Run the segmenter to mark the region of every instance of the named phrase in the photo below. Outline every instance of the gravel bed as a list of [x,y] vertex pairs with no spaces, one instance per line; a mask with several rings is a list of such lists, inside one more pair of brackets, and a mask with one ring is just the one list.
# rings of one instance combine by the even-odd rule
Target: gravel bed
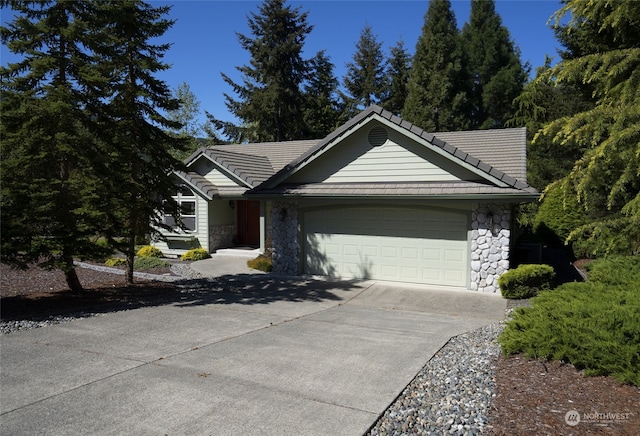
[[500,346],[495,340],[504,327],[504,323],[495,323],[453,338],[433,356],[367,433],[372,436],[383,435],[428,435],[433,434],[456,435],[473,435],[481,433],[487,423],[490,405],[495,393],[495,363],[500,354]]

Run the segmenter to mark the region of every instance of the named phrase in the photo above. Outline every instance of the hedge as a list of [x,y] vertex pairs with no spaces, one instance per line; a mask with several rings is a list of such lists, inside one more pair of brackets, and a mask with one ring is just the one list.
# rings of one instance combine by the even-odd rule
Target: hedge
[[527,264],[508,271],[501,275],[497,281],[503,297],[510,299],[520,299],[533,297],[541,291],[551,289],[552,283],[555,273],[552,267],[548,265],[532,264]]

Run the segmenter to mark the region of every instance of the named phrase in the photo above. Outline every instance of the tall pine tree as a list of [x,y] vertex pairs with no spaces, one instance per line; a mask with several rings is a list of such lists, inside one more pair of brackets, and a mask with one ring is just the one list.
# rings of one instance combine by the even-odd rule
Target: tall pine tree
[[306,101],[305,116],[305,123],[311,138],[322,138],[329,134],[339,125],[341,112],[338,99],[338,87],[339,83],[334,74],[334,66],[330,61],[324,50],[316,53],[316,56],[310,60],[310,73],[304,87]]
[[401,115],[408,93],[408,83],[411,67],[411,57],[404,47],[404,43],[401,39],[395,46],[390,49],[390,55],[387,66],[388,86],[388,90],[386,94],[386,99],[381,105],[387,110],[397,115]]
[[10,6],[18,13],[9,26],[1,28],[2,42],[14,53],[22,55],[22,60],[1,69],[2,183],[0,202],[2,210],[2,261],[21,266],[37,261],[43,267],[62,269],[70,290],[81,291],[82,287],[74,267],[74,257],[96,254],[96,245],[89,240],[100,230],[102,219],[98,206],[100,185],[94,177],[93,170],[101,156],[90,130],[93,116],[103,103],[104,94],[99,92],[106,84],[90,54],[97,35],[88,24],[95,15],[95,4],[90,2],[33,1],[13,1]]
[[104,145],[110,157],[107,166],[113,176],[105,178],[105,183],[111,193],[108,218],[104,230],[111,243],[127,256],[126,280],[132,284],[136,239],[149,234],[158,233],[156,229],[162,226],[163,214],[177,214],[177,205],[170,199],[175,193],[174,183],[168,175],[171,171],[182,168],[181,163],[171,154],[172,150],[181,150],[186,146],[184,138],[178,138],[167,133],[167,129],[179,129],[181,125],[166,118],[161,111],[170,111],[179,109],[179,101],[174,98],[166,83],[154,77],[155,73],[168,69],[169,65],[161,61],[170,44],[153,44],[153,39],[161,36],[173,25],[173,21],[164,18],[170,8],[165,6],[155,8],[141,0],[107,0],[101,3],[99,24],[108,30],[98,50],[102,68],[110,72],[109,103],[101,115],[100,124],[109,134],[104,140]]
[[463,130],[469,127],[469,118],[467,88],[467,80],[463,66],[463,54],[460,35],[456,24],[456,20],[449,0],[431,0],[425,16],[425,22],[417,44],[408,85],[408,94],[402,114],[403,118],[428,131]]
[[386,65],[386,60],[382,51],[382,43],[378,42],[376,37],[370,25],[366,25],[361,32],[360,37],[356,45],[356,51],[353,56],[353,61],[346,64],[347,72],[343,79],[344,86],[348,92],[349,99],[360,109],[382,102],[386,97],[387,86]]
[[305,102],[302,85],[308,73],[308,64],[302,57],[303,45],[312,28],[307,22],[307,13],[301,13],[300,9],[285,5],[285,0],[265,0],[259,7],[258,13],[251,13],[248,22],[252,35],[238,34],[240,44],[251,56],[250,64],[236,68],[243,76],[242,83],[236,83],[226,74],[222,74],[224,81],[231,86],[237,98],[225,94],[227,108],[242,122],[240,126],[216,119],[208,113],[209,120],[231,140],[238,142],[251,141],[263,142],[270,141],[283,141],[305,138],[307,134],[303,119]]
[[472,0],[469,22],[463,26],[462,33],[467,60],[466,65],[469,71],[470,85],[469,99],[471,104],[471,129],[483,129],[504,127],[506,121],[512,117],[514,112],[513,101],[521,92],[526,78],[526,72],[520,62],[519,51],[514,45],[507,28],[502,25],[501,19],[495,10],[495,0]]

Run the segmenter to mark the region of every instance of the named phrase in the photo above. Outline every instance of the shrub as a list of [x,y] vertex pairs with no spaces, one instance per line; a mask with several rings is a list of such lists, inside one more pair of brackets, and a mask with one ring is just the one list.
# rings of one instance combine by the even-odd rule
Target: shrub
[[161,258],[163,257],[163,254],[161,250],[153,246],[149,245],[145,246],[144,246],[137,251],[136,255],[140,257],[144,257]]
[[154,257],[136,257],[134,260],[134,270],[143,270],[155,268],[160,268],[170,266],[170,264],[168,261]]
[[110,258],[105,261],[105,265],[111,267],[120,266],[124,266],[127,264],[127,260],[124,258],[116,257],[112,257],[114,258]]
[[256,258],[252,259],[247,262],[247,266],[250,268],[266,272],[272,272],[272,259],[263,255],[261,255]]
[[200,247],[199,248],[195,248],[190,250],[182,255],[181,258],[182,261],[195,261],[205,259],[210,257],[209,253],[204,248]]
[[610,375],[623,382],[640,386],[640,292],[637,291],[640,283],[640,259],[630,257],[594,261],[589,268],[592,272],[589,281],[583,283],[575,282],[562,285],[552,292],[544,292],[532,299],[532,307],[517,309],[513,319],[508,322],[499,340],[505,355],[523,353],[530,357],[569,362],[587,375]]
[[599,260],[586,265],[590,281],[598,282],[610,285],[621,285],[636,289],[640,288],[640,256],[615,256],[608,258]]
[[530,265],[522,265],[506,272],[499,277],[498,282],[503,298],[516,299],[529,298],[537,295],[539,291],[551,289],[551,284],[554,277],[555,273],[552,267],[548,265],[528,264]]

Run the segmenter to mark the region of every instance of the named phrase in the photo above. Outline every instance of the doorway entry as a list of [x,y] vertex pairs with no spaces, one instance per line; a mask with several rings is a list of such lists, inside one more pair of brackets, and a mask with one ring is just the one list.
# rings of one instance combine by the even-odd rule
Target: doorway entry
[[237,203],[237,218],[238,240],[238,244],[242,246],[259,247],[260,243],[260,201],[255,201],[239,200]]

